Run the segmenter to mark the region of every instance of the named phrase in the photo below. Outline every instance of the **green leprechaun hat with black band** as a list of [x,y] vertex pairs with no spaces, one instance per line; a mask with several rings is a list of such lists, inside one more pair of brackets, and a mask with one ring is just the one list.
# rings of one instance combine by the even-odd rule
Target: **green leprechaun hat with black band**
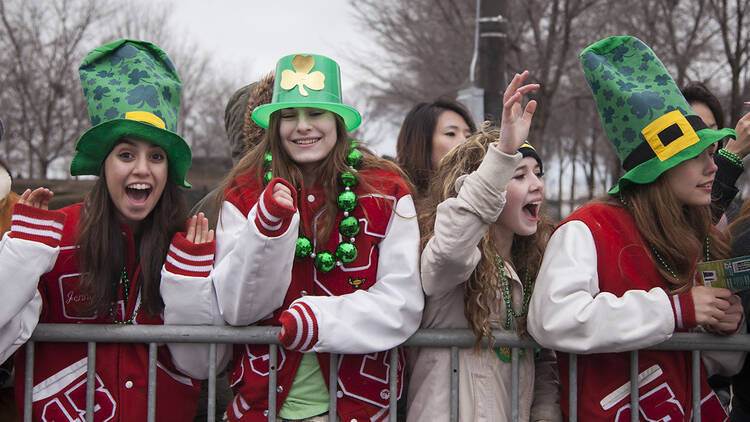
[[340,116],[344,121],[347,131],[354,131],[361,124],[361,114],[355,109],[342,103],[342,95],[339,66],[335,61],[327,57],[319,55],[304,55],[298,54],[283,57],[279,60],[276,67],[275,80],[272,102],[258,107],[252,112],[252,119],[260,126],[267,130],[271,114],[281,109],[299,107],[312,107],[328,110]]
[[601,40],[585,48],[579,56],[585,77],[594,96],[604,128],[626,172],[609,192],[614,195],[623,187],[630,183],[645,184],[653,181],[666,171],[684,161],[695,157],[712,144],[727,136],[736,138],[736,132],[732,129],[710,130],[692,110],[663,64],[650,48],[637,38],[629,36],[616,36]]
[[72,175],[99,175],[101,165],[118,140],[125,137],[148,141],[163,148],[167,155],[170,178],[179,186],[191,187],[184,179],[191,163],[191,150],[183,138],[176,133],[180,105],[181,81],[174,66],[166,53],[152,43],[136,40],[124,39],[98,47],[88,54],[78,69],[92,127],[81,136],[77,143],[70,169]]

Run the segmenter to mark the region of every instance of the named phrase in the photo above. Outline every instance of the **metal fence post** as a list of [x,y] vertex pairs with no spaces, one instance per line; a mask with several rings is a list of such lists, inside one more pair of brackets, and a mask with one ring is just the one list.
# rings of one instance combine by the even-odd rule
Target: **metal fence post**
[[692,396],[693,422],[701,422],[701,381],[700,377],[701,373],[701,359],[699,350],[693,350],[692,353]]
[[577,355],[572,353],[569,356],[569,403],[568,407],[569,415],[569,422],[577,422]]
[[511,366],[512,373],[511,382],[511,420],[514,422],[518,422],[519,412],[519,348],[514,346],[511,350],[511,359],[512,357]]
[[155,422],[156,402],[156,396],[157,384],[156,380],[157,366],[157,343],[149,343],[148,384],[148,403],[147,412],[148,410],[147,418],[148,422]]
[[24,422],[32,422],[33,390],[34,355],[35,349],[35,341],[29,341],[26,345],[24,384]]
[[211,343],[209,347],[209,363],[208,386],[207,409],[207,422],[215,422],[216,402],[216,363],[217,343]]
[[630,366],[629,370],[630,374],[630,399],[631,413],[630,418],[631,422],[639,422],[639,366],[638,351],[630,351]]
[[338,367],[339,355],[332,353],[329,356],[329,421],[333,422],[337,420],[337,410],[338,386]]
[[458,404],[459,371],[459,354],[458,347],[454,346],[451,349],[451,358],[450,362],[451,368],[450,391],[450,422],[458,422]]
[[86,393],[86,422],[94,422],[95,404],[96,371],[96,342],[89,342],[87,345],[87,370]]
[[391,422],[397,422],[397,398],[398,394],[397,389],[398,374],[399,352],[397,347],[390,350],[389,386],[389,416]]
[[269,391],[267,417],[269,422],[275,422],[276,418],[276,411],[277,405],[276,401],[277,385],[277,370],[278,360],[277,356],[278,346],[275,344],[269,344],[269,356],[270,360],[269,365]]

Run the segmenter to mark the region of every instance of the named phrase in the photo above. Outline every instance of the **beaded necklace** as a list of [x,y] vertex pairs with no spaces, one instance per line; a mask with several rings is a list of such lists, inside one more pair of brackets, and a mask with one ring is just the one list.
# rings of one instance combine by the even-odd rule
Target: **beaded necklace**
[[[124,310],[123,312],[124,314],[127,307],[128,302],[130,285],[130,281],[127,275],[127,270],[125,266],[123,266],[121,275],[121,279],[119,284],[123,286]],[[127,325],[133,322],[136,317],[141,305],[139,302],[131,317],[126,320],[118,321],[115,315],[115,311],[114,310],[115,304],[111,305],[109,310],[110,316],[113,322],[117,324],[123,325]]]
[[531,295],[531,282],[530,282],[528,270],[525,271],[524,281],[522,285],[523,298],[521,312],[516,314],[511,305],[511,299],[510,284],[504,269],[503,261],[496,254],[495,259],[495,263],[499,273],[499,278],[502,295],[506,308],[505,329],[510,331],[511,325],[511,318],[519,319],[523,318],[527,315],[529,302]]
[[[338,179],[345,190],[337,197],[337,206],[343,213],[344,218],[340,222],[338,226],[339,232],[345,240],[340,242],[333,253],[326,250],[315,253],[310,239],[300,234],[296,242],[295,255],[298,259],[312,258],[315,268],[319,271],[327,273],[337,266],[340,267],[355,260],[359,252],[355,244],[355,237],[359,232],[360,228],[357,218],[349,214],[357,207],[358,199],[352,189],[357,186],[356,168],[362,164],[363,154],[358,150],[356,140],[350,139],[350,150],[345,158],[350,169],[341,173]],[[274,177],[271,169],[272,155],[269,151],[264,154],[264,165],[265,171],[263,176],[264,184],[268,184]]]
[[[675,273],[668,264],[667,264],[654,246],[654,245],[647,241],[654,255],[662,266],[666,269],[667,272],[671,275],[679,282],[680,280]],[[707,235],[705,241],[706,262],[710,261],[710,239]],[[622,204],[627,208],[628,204],[622,196],[622,194],[620,191],[619,199]]]

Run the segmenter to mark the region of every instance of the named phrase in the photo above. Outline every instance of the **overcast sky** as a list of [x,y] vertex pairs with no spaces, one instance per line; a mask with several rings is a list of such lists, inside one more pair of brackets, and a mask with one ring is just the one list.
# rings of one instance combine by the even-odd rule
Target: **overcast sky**
[[350,4],[347,0],[329,0],[321,1],[287,0],[272,1],[264,0],[180,0],[173,3],[175,7],[173,24],[188,37],[205,48],[215,50],[215,57],[229,67],[244,69],[248,72],[244,81],[248,83],[273,70],[278,59],[283,56],[295,53],[315,53],[331,57],[340,63],[345,94],[355,78],[352,66],[346,59],[346,52],[356,48],[373,48],[374,44],[362,31],[357,31]]

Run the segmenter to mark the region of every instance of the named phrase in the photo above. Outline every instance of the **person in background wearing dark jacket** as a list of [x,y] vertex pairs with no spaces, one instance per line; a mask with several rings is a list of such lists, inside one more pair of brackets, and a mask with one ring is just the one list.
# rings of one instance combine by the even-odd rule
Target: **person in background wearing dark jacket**
[[[712,189],[712,215],[714,222],[718,222],[725,213],[738,192],[736,182],[744,169],[743,159],[750,153],[750,112],[738,121],[736,128],[737,139],[727,138],[724,146],[718,150],[713,158],[718,168],[715,180]],[[725,121],[724,113],[721,104],[714,94],[701,82],[691,82],[681,90],[685,98],[693,110],[710,129],[720,129],[724,127]]]

